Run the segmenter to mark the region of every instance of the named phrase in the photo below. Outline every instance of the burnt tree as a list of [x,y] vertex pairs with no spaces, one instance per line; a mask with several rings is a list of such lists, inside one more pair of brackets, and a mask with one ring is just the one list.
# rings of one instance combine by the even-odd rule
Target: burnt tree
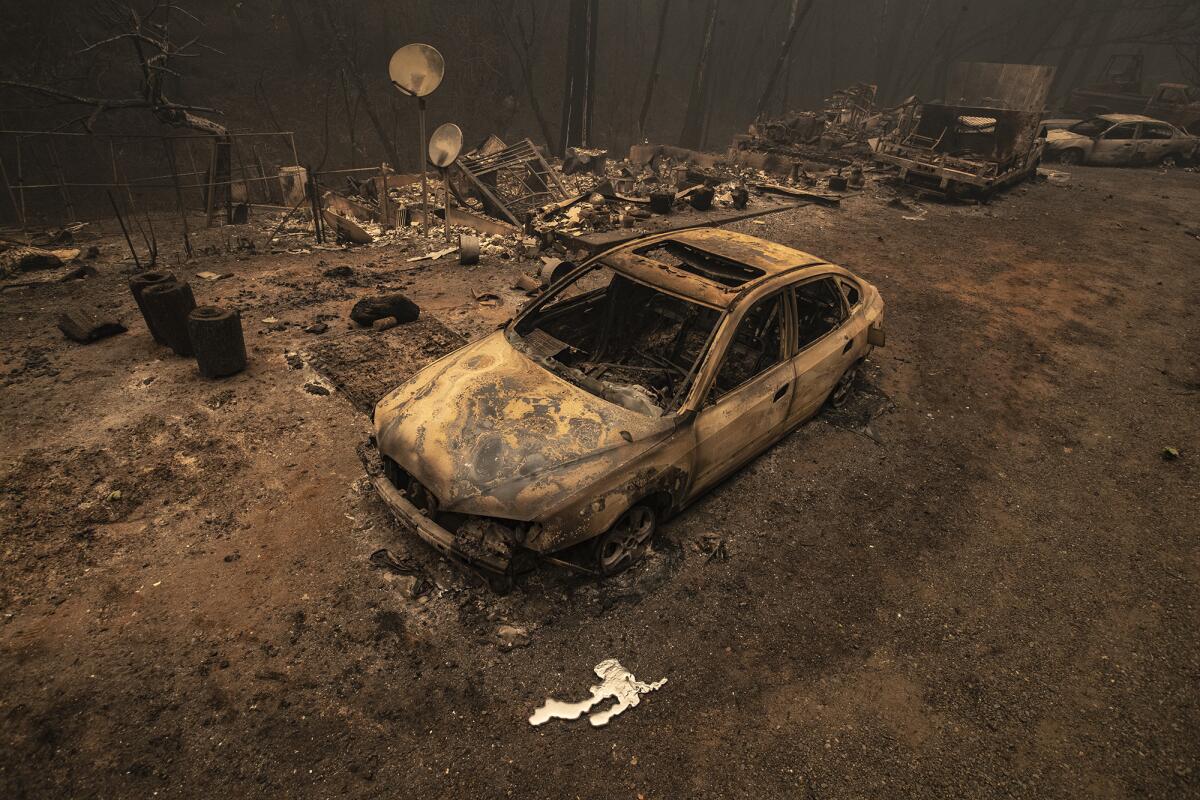
[[701,145],[711,74],[710,64],[718,10],[718,0],[708,0],[699,56],[693,78],[682,131],[679,142],[681,147],[696,149]]
[[670,6],[670,0],[662,0],[659,17],[655,45],[651,59],[650,71],[638,120],[638,137],[640,141],[645,141],[645,129],[659,73],[659,68],[663,43],[665,35],[667,18]]
[[560,154],[565,155],[568,147],[589,145],[594,102],[595,61],[599,0],[571,0],[568,24],[568,46],[560,131]]
[[231,138],[225,126],[201,114],[220,114],[216,109],[175,102],[168,97],[166,87],[167,78],[181,78],[181,73],[172,66],[180,59],[199,55],[198,36],[179,44],[171,38],[171,15],[198,23],[197,18],[179,6],[159,0],[144,14],[131,6],[113,2],[99,4],[95,13],[101,25],[109,33],[97,41],[86,44],[77,54],[83,54],[113,45],[128,44],[141,79],[136,94],[128,97],[109,98],[88,96],[60,87],[14,80],[0,80],[0,87],[49,98],[57,105],[90,107],[88,114],[67,121],[61,128],[78,124],[91,133],[97,120],[105,113],[118,110],[143,109],[150,111],[158,121],[171,127],[187,129],[212,136],[215,172],[210,174],[210,185],[220,192],[228,209]]
[[791,6],[789,17],[789,23],[777,57],[755,110],[755,118],[761,116],[765,110],[779,77],[788,61],[788,56],[796,36],[813,5],[813,0],[806,0],[802,8],[799,0],[793,0]]

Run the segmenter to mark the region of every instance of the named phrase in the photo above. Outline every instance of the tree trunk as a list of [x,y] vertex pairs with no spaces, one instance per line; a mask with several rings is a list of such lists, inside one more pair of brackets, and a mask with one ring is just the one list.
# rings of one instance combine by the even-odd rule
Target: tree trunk
[[1031,37],[1030,41],[1023,58],[1023,63],[1034,64],[1046,49],[1057,34],[1066,20],[1075,9],[1079,0],[1062,0],[1047,17],[1046,21],[1042,27],[1041,36],[1036,38]]
[[596,39],[599,0],[570,0],[567,59],[563,98],[559,153],[565,156],[568,147],[585,145],[589,142],[593,108]]
[[296,62],[302,64],[307,62],[309,58],[309,46],[302,20],[299,13],[298,4],[292,0],[283,0],[277,5],[281,8],[291,34],[293,58]]
[[371,122],[381,146],[393,165],[400,164],[398,153],[383,121],[378,114],[371,100],[362,72],[358,67],[354,53],[347,41],[345,34],[327,0],[319,0],[319,5],[323,14],[327,27],[330,32],[344,64],[347,74],[352,78],[361,103]]
[[755,117],[758,118],[765,110],[780,74],[783,69],[795,37],[803,22],[813,5],[813,0],[806,0],[804,7],[800,8],[800,0],[793,0],[791,10],[788,27],[774,66],[769,74],[767,82],[755,110]]
[[1116,14],[1114,6],[1111,2],[1096,16],[1094,32],[1077,70],[1073,83],[1067,85],[1068,90],[1071,86],[1084,85],[1093,82],[1094,78],[1092,71],[1101,48],[1105,47],[1115,21]]
[[658,77],[661,54],[666,28],[667,17],[670,5],[670,0],[662,0],[662,5],[660,11],[655,46],[653,52],[650,71],[638,122],[638,136],[639,142],[645,142],[645,127],[651,105],[655,87]]
[[1066,42],[1062,48],[1049,94],[1049,98],[1058,98],[1064,93],[1060,88],[1066,85],[1069,92],[1069,85],[1067,81],[1069,69],[1073,62],[1080,42],[1090,22],[1090,17],[1085,8],[1080,10]]
[[968,6],[964,3],[960,8],[939,38],[938,57],[933,78],[933,90],[944,103],[949,103],[953,100],[946,97],[949,69],[956,56],[956,48],[959,30],[962,22],[968,10]]
[[699,57],[693,79],[682,132],[680,138],[680,146],[694,149],[700,146],[701,140],[708,85],[711,79],[709,64],[718,10],[718,0],[708,0],[704,29]]

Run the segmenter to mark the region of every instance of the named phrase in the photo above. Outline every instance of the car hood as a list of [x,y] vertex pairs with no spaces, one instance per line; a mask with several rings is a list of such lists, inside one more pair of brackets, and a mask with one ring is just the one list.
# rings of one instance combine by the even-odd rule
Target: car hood
[[647,416],[611,403],[552,374],[520,352],[499,331],[434,362],[379,402],[374,416],[379,451],[394,460],[436,496],[441,510],[527,521],[539,518],[651,446],[674,428],[671,418]]
[[1056,129],[1047,132],[1046,139],[1048,145],[1062,145],[1070,143],[1082,144],[1091,142],[1091,138],[1063,129]]

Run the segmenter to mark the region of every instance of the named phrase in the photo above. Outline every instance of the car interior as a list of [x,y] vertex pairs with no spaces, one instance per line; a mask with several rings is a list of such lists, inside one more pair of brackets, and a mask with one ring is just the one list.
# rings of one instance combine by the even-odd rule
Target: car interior
[[[671,296],[619,274],[601,265],[560,291],[532,315],[521,321],[516,330],[529,350],[591,380],[639,389],[660,412],[679,407],[721,314],[717,310]],[[596,385],[585,381],[579,385],[595,392]]]

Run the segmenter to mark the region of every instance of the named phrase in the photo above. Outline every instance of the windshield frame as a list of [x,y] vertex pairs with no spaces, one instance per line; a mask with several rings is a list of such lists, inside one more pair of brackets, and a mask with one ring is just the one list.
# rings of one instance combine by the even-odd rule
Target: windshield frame
[[634,413],[639,412],[613,400],[596,391],[596,387],[605,385],[620,386],[595,379],[575,368],[551,358],[542,357],[529,352],[522,344],[524,337],[517,329],[569,287],[595,269],[603,268],[664,295],[717,312],[717,316],[703,346],[690,368],[685,379],[685,389],[677,393],[670,406],[657,416],[643,415],[653,419],[675,418],[689,413],[689,400],[694,393],[698,379],[711,358],[713,347],[730,316],[730,308],[718,306],[678,293],[669,291],[631,275],[604,260],[605,255],[624,249],[626,244],[589,256],[575,268],[547,287],[503,327],[505,338],[513,348],[551,374],[586,391],[597,399]]
[[[1120,124],[1099,116],[1081,120],[1069,126],[1066,130],[1070,133],[1089,138],[1096,138],[1102,136],[1115,125]],[[1099,130],[1094,133],[1086,133],[1076,129],[1090,123],[1102,123],[1104,126],[1102,130]]]

